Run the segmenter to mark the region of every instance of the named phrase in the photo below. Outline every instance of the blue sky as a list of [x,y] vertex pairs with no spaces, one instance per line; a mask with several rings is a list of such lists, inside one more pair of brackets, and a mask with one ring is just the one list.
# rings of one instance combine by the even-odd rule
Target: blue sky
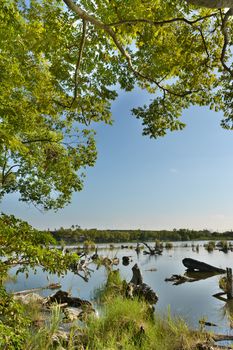
[[142,129],[140,122],[132,116],[130,111],[132,107],[138,106],[148,101],[148,95],[142,91],[136,90],[129,93],[122,92],[112,106],[114,122],[113,126],[97,125],[97,137],[98,159],[94,168],[87,169],[84,191],[74,194],[70,205],[56,213],[52,212],[42,213],[30,205],[26,205],[17,201],[17,195],[10,195],[3,200],[2,211],[13,214],[26,220],[37,228],[51,228],[68,227],[76,223],[83,228],[160,229],[187,228],[199,229],[224,230],[233,229],[233,132],[224,130],[220,127],[221,113],[212,112],[205,108],[193,107],[184,112],[183,120],[188,124],[183,131],[171,133],[163,138],[153,140],[141,135]]

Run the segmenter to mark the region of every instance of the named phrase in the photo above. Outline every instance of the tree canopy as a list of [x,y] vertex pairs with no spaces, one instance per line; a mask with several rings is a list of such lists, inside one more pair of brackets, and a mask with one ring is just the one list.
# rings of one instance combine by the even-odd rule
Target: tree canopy
[[0,183],[0,196],[15,191],[19,192],[21,200],[31,202],[46,209],[62,207],[70,201],[72,192],[82,189],[83,168],[94,165],[96,157],[93,123],[102,121],[111,124],[111,101],[117,97],[117,87],[130,92],[136,85],[146,90],[151,94],[151,103],[146,106],[135,106],[132,113],[143,122],[143,134],[155,138],[165,135],[167,131],[180,130],[185,126],[180,117],[183,111],[191,105],[205,105],[217,111],[222,109],[224,116],[222,122],[223,128],[232,129],[232,80],[233,74],[231,49],[233,34],[232,8],[233,2],[229,0],[190,0],[186,1],[136,0],[82,0],[78,1],[66,0],[2,0],[0,12],[1,73],[0,96]]

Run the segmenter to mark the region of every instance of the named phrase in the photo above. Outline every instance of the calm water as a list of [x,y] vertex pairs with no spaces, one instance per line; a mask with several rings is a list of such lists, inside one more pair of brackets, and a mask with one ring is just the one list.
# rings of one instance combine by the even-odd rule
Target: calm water
[[[112,250],[106,249],[103,245],[98,255],[120,258],[120,264],[115,268],[119,268],[122,276],[129,282],[132,276],[132,267],[136,262],[141,270],[144,281],[160,296],[155,308],[159,313],[167,314],[169,309],[171,314],[180,316],[187,321],[189,325],[196,328],[199,327],[198,321],[202,318],[218,325],[218,327],[207,327],[216,332],[233,334],[233,330],[230,329],[228,316],[226,315],[231,306],[233,316],[233,304],[223,302],[211,296],[220,291],[218,286],[219,276],[214,276],[207,279],[175,286],[170,282],[163,281],[173,274],[184,274],[185,268],[182,263],[182,258],[189,257],[223,268],[229,267],[233,268],[233,252],[224,253],[216,250],[209,254],[203,247],[204,242],[194,242],[200,244],[199,252],[193,251],[189,243],[189,247],[183,247],[184,243],[175,243],[175,247],[170,250],[164,249],[162,256],[153,256],[145,255],[141,252],[138,256],[133,249],[120,249],[120,245]],[[19,274],[16,283],[7,283],[7,290],[16,291],[44,286],[48,285],[49,283],[60,282],[63,290],[71,291],[72,295],[91,300],[93,299],[95,289],[103,285],[106,279],[106,272],[104,267],[100,267],[97,271],[95,265],[91,263],[90,268],[94,270],[90,277],[88,282],[86,282],[78,276],[70,272],[66,275],[58,278],[56,275],[50,275],[38,269],[36,274],[31,273],[27,280],[24,274]],[[131,256],[133,261],[127,266],[123,266],[121,260],[122,256]],[[43,290],[40,294],[46,296],[52,293],[48,290]],[[155,271],[147,271],[154,268],[158,269]]]

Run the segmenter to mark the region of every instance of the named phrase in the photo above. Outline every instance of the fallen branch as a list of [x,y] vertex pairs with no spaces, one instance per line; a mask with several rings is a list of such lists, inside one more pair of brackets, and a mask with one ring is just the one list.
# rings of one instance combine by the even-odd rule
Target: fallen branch
[[59,283],[51,283],[53,284],[49,284],[49,285],[44,287],[34,288],[26,290],[15,292],[12,294],[16,296],[17,295],[25,295],[31,293],[32,293],[46,289],[57,289],[61,288],[61,284]]

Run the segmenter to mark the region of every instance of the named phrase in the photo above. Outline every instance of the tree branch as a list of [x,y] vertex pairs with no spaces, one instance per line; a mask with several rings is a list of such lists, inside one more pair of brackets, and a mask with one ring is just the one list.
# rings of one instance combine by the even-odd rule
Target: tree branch
[[225,60],[226,50],[229,43],[229,35],[227,27],[227,22],[229,18],[229,17],[233,15],[233,8],[230,8],[226,13],[224,17],[223,18],[221,29],[224,38],[224,42],[222,50],[220,59],[224,70],[228,71],[233,78],[233,71],[226,65]]
[[215,9],[224,8],[229,8],[233,7],[233,0],[186,0],[188,4],[194,5],[198,7],[215,8]]
[[109,24],[104,24],[104,23],[93,16],[88,14],[87,12],[83,10],[76,4],[71,0],[63,0],[69,8],[71,10],[76,13],[79,17],[91,23],[99,28],[104,30],[113,40],[116,46],[122,55],[127,61],[130,69],[134,74],[136,76],[142,79],[150,82],[156,85],[158,88],[171,94],[178,97],[183,97],[197,91],[184,91],[183,93],[179,93],[179,94],[160,85],[160,83],[141,73],[136,70],[133,66],[131,57],[127,51],[125,49],[122,44],[118,39],[115,32],[114,31]]
[[86,31],[86,21],[87,20],[83,19],[83,25],[82,36],[80,44],[79,54],[78,59],[76,65],[75,73],[74,78],[75,84],[73,100],[72,101],[70,107],[71,108],[77,97],[78,79],[78,75],[81,63],[84,47],[85,43]]
[[217,12],[215,12],[215,13],[201,17],[197,18],[197,19],[192,21],[182,17],[174,18],[168,20],[158,21],[154,21],[146,19],[137,19],[127,20],[123,20],[116,22],[110,23],[107,25],[116,27],[125,24],[133,24],[144,23],[156,26],[168,24],[175,22],[182,22],[192,25],[201,21],[205,20],[206,18],[210,18],[215,16],[219,13]]
[[12,169],[16,167],[19,167],[21,165],[19,164],[15,164],[13,165],[9,168],[5,174],[4,179],[5,180],[11,172]]
[[22,144],[27,144],[39,142],[43,142],[54,143],[58,143],[59,141],[60,140],[45,139],[36,139],[32,140],[29,140],[21,141]]
[[203,44],[207,57],[205,61],[205,64],[207,68],[210,68],[207,63],[210,59],[210,57],[206,41],[201,27],[198,27],[197,29],[200,33],[202,40]]

